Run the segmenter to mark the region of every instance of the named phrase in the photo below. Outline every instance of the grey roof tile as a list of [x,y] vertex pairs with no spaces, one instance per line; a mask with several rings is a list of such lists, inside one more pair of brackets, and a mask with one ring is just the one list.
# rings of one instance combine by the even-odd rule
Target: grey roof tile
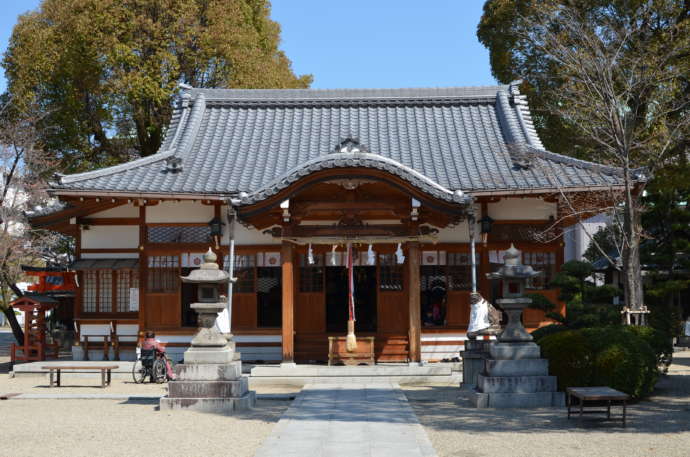
[[[191,89],[181,96],[160,151],[152,156],[101,170],[62,177],[55,189],[114,192],[235,195],[245,191],[253,200],[273,194],[308,171],[340,166],[369,166],[388,170],[442,198],[454,200],[456,190],[471,193],[551,189],[555,187],[608,186],[620,184],[620,170],[574,159],[545,151],[536,133],[526,101],[514,85],[469,88],[310,90],[247,90]],[[333,153],[335,145],[349,136],[357,137],[372,154],[344,157]],[[166,159],[172,156],[182,158],[182,172],[165,172]],[[516,166],[516,155],[529,157],[528,166]]]

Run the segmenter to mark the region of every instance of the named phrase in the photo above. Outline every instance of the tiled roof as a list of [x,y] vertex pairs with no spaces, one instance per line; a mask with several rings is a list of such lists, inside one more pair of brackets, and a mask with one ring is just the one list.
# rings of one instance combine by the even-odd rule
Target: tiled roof
[[[137,194],[186,194],[240,196],[245,204],[258,201],[277,192],[305,174],[325,168],[371,167],[386,170],[399,176],[426,192],[449,201],[459,201],[461,194],[549,191],[558,188],[581,188],[620,185],[620,170],[583,161],[545,151],[536,133],[526,101],[514,85],[486,87],[406,89],[291,90],[187,89],[181,95],[161,150],[157,154],[121,165],[76,175],[64,176],[52,187],[56,190],[117,192]],[[334,150],[344,139],[355,138],[366,152]],[[180,158],[182,171],[170,171],[170,158]]]

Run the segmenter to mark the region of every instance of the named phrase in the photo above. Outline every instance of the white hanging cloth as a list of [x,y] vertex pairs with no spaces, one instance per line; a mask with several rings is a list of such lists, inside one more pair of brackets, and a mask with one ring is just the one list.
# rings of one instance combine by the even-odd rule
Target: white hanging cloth
[[308,247],[308,259],[307,259],[309,264],[312,265],[315,263],[312,246],[311,242]]
[[405,260],[405,256],[404,255],[401,247],[401,243],[398,243],[397,246],[395,253],[398,265],[399,264],[403,264]]
[[375,265],[375,253],[372,248],[372,244],[369,244],[367,252],[367,264],[370,265]]
[[337,245],[334,244],[332,247],[331,254],[331,264],[332,266],[336,266],[337,265],[336,254]]

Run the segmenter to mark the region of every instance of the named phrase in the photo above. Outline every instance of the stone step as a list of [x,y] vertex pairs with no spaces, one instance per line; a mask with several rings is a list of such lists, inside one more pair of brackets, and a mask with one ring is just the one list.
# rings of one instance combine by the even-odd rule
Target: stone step
[[548,376],[548,359],[530,359],[506,360],[486,359],[484,373],[489,376]]
[[563,407],[565,404],[565,396],[563,392],[546,392],[524,393],[484,393],[475,391],[470,394],[470,401],[478,408],[530,408],[553,407]]
[[248,378],[244,376],[238,379],[230,381],[199,381],[179,380],[168,382],[169,398],[218,398],[239,397],[245,394],[248,389]]
[[452,373],[452,367],[448,365],[439,366],[435,365],[424,365],[420,366],[398,365],[354,366],[297,365],[291,366],[277,366],[255,366],[251,371],[251,377],[346,377],[363,376],[367,377],[382,376],[450,376]]
[[484,393],[524,393],[547,392],[553,392],[557,390],[557,378],[554,376],[506,376],[502,377],[494,376],[487,376],[479,374],[477,378],[477,390]]
[[249,383],[250,389],[254,389],[260,386],[269,386],[273,385],[290,386],[296,386],[300,387],[309,384],[319,383],[320,384],[341,384],[346,381],[349,384],[365,384],[379,382],[383,382],[396,383],[402,385],[425,384],[445,384],[455,386],[459,385],[462,380],[462,374],[455,371],[452,375],[434,376],[351,376],[346,378],[333,376],[315,377],[303,377],[291,376],[287,377],[275,376],[249,377]]
[[218,397],[212,398],[178,398],[162,397],[160,400],[160,410],[174,410],[187,409],[201,412],[225,414],[235,411],[243,411],[254,407],[256,400],[256,395],[254,391],[247,391],[243,396],[231,398]]

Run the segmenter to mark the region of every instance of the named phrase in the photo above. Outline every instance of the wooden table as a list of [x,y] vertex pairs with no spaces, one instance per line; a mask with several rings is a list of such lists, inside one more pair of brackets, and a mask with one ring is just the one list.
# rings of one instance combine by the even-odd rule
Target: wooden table
[[101,370],[101,387],[104,388],[111,384],[111,370],[119,368],[119,365],[95,365],[83,366],[76,365],[74,366],[43,366],[40,368],[49,370],[50,386],[51,388],[55,386],[60,387],[61,385],[61,370],[93,371],[97,370]]
[[[626,408],[629,395],[608,387],[603,386],[601,387],[570,387],[566,389],[568,413],[568,419],[570,419],[571,413],[571,406],[573,406],[573,398],[579,399],[579,419],[581,422],[583,414],[596,413],[607,413],[607,419],[611,419],[611,409],[612,403],[622,404],[622,419],[623,427],[626,427]],[[597,407],[604,401],[607,407],[607,410],[594,410],[584,411],[584,406],[585,402],[598,402]]]

